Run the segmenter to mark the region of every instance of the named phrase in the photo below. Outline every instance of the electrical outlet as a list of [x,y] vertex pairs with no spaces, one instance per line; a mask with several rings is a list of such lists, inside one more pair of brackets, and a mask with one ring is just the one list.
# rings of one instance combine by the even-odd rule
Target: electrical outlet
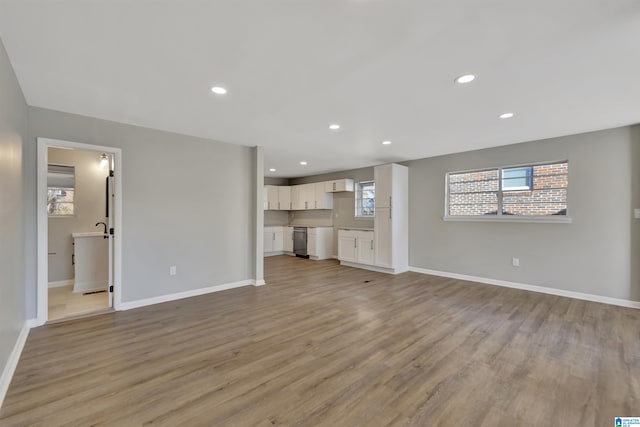
[[512,264],[514,267],[518,267],[520,266],[520,262],[519,258],[514,258],[516,257],[512,258]]
[[175,276],[177,274],[177,270],[176,266],[170,266],[169,273],[171,276]]

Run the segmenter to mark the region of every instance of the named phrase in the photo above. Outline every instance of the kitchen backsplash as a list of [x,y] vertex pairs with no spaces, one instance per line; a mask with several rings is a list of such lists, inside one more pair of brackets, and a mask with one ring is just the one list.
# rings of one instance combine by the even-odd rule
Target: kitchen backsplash
[[289,211],[289,225],[312,226],[324,226],[333,227],[332,210],[310,210],[306,211]]

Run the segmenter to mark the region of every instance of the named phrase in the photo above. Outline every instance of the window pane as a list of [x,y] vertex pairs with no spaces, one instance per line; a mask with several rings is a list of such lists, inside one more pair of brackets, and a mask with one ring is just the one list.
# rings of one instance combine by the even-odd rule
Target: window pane
[[502,186],[504,190],[515,189],[530,189],[531,187],[532,167],[520,167],[518,168],[510,168],[502,170]]
[[362,182],[357,184],[357,190],[355,204],[355,215],[358,216],[373,217],[375,213],[375,182]]
[[47,206],[48,214],[52,216],[61,215],[74,215],[74,194],[75,192],[73,188],[50,187],[48,190],[48,200]]

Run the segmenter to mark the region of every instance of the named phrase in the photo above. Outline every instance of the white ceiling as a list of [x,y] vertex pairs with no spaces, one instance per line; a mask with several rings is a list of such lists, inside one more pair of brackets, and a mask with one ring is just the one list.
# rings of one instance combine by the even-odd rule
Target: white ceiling
[[[640,122],[640,0],[279,0],[57,0],[0,0],[0,33],[29,104],[37,106],[239,144],[265,146],[265,167],[279,169],[266,175],[291,177],[444,154],[625,125]],[[475,82],[461,87],[452,80],[465,72],[478,75]],[[224,98],[211,93],[209,89],[217,83],[230,91]],[[502,120],[496,117],[507,110],[516,113],[514,119]],[[343,125],[339,133],[327,130],[332,121]],[[380,145],[385,138],[394,141],[390,146]],[[310,163],[305,168],[297,163],[303,159]]]

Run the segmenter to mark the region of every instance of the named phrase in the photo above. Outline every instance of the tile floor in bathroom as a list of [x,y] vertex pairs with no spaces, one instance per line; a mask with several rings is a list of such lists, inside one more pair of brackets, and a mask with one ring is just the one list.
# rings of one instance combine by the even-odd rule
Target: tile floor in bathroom
[[48,321],[60,320],[64,318],[80,316],[96,312],[101,312],[108,309],[108,294],[104,292],[89,294],[77,293],[73,293],[73,285],[66,285],[57,287],[49,288],[48,293]]

